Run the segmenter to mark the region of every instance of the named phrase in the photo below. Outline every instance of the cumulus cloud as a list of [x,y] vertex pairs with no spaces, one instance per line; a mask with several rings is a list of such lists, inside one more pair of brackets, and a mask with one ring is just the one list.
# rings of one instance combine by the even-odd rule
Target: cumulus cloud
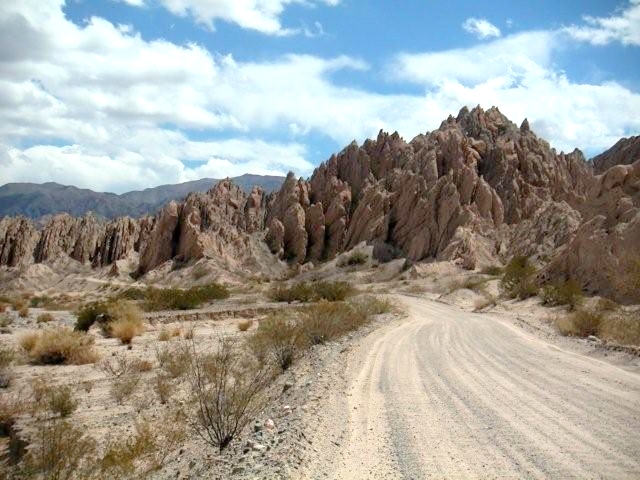
[[614,42],[618,42],[624,45],[636,46],[640,46],[640,0],[631,0],[626,8],[608,17],[597,17],[587,16],[583,17],[585,24],[581,25],[572,25],[564,29],[565,32],[578,41],[586,42],[596,45],[606,45]]
[[335,6],[339,4],[341,0],[246,0],[242,1],[234,0],[158,0],[160,4],[174,15],[193,18],[196,22],[213,29],[217,20],[236,24],[242,28],[258,31],[265,34],[283,36],[299,33],[298,29],[284,28],[280,18],[285,9],[290,5],[295,4],[310,6],[324,5]]
[[462,25],[463,29],[469,33],[476,35],[479,39],[485,39],[493,37],[500,37],[501,33],[500,29],[487,20],[471,17],[466,20]]
[[395,79],[425,86],[425,103],[433,108],[454,110],[461,105],[473,106],[480,104],[485,108],[496,106],[516,123],[528,116],[533,129],[558,149],[571,150],[576,147],[593,151],[608,148],[620,137],[640,130],[640,118],[636,113],[640,107],[640,95],[614,82],[598,84],[573,83],[564,73],[553,68],[553,52],[561,46],[561,36],[553,32],[526,32],[465,49],[398,55],[390,69]]

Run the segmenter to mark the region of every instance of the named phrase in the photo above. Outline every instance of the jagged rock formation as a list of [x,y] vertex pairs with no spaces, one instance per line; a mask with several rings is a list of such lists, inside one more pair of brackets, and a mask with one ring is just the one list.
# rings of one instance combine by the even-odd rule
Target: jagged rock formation
[[591,160],[593,164],[595,172],[599,174],[603,173],[615,165],[629,165],[640,159],[640,135],[628,138],[624,138],[620,140],[611,148],[605,152],[595,157]]
[[364,241],[373,246],[374,255],[381,261],[400,256],[416,261],[427,259],[451,259],[470,269],[507,260],[514,255],[529,255],[543,267],[541,278],[575,278],[587,289],[620,298],[627,294],[613,279],[623,278],[628,264],[640,263],[640,161],[633,162],[639,137],[621,142],[595,160],[595,170],[608,169],[597,176],[580,151],[558,153],[532,132],[527,120],[517,127],[495,108],[485,111],[478,107],[470,111],[464,107],[456,118],[450,116],[438,129],[407,142],[397,134],[383,133],[359,146],[354,142],[319,166],[307,181],[289,174],[279,191],[268,196],[258,187],[247,194],[227,179],[205,193],[191,193],[184,202],[170,202],[156,216],[139,219],[120,218],[105,224],[90,216],[74,218],[65,215],[53,217],[41,232],[25,218],[5,218],[0,221],[0,265],[18,266],[65,256],[99,268],[136,255],[141,274],[172,260],[182,262],[203,258],[221,259],[228,269],[246,263],[260,270],[262,264],[255,258],[256,238],[263,234],[267,246],[277,257],[295,264],[328,260]]

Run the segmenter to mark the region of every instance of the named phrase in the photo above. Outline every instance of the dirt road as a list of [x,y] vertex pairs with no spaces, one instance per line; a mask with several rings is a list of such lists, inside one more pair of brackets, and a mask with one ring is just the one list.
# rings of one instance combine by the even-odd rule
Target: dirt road
[[480,478],[596,478],[619,479],[640,478],[640,375],[594,359],[562,350],[489,315],[467,313],[437,302],[402,296],[408,310],[408,318],[381,328],[359,341],[351,350],[333,389],[325,396],[326,406],[311,441],[318,455],[301,474],[303,478],[363,479]]

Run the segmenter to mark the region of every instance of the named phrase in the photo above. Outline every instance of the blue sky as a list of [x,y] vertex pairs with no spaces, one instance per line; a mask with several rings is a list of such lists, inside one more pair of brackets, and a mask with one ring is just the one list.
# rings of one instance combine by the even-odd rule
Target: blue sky
[[292,170],[303,176],[354,139],[360,143],[382,129],[399,132],[407,140],[438,127],[441,121],[464,106],[497,107],[516,123],[528,118],[534,131],[559,150],[581,149],[589,157],[611,146],[619,137],[640,134],[640,0],[537,2],[310,0],[25,0],[0,3],[0,108],[0,184],[17,181],[51,181],[99,190],[119,192],[206,177],[236,176],[243,173],[282,174]]

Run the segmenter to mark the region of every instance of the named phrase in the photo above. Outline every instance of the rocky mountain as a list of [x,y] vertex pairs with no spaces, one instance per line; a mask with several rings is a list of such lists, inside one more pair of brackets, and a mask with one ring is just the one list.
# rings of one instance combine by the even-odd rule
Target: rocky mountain
[[610,168],[616,165],[628,165],[633,163],[640,158],[640,135],[628,138],[624,138],[618,141],[612,148],[601,154],[593,158],[592,161],[596,173],[603,173]]
[[[10,216],[21,215],[34,218],[61,213],[67,213],[74,216],[81,216],[90,211],[101,217],[114,218],[121,216],[129,216],[136,217],[148,214],[154,214],[170,201],[182,201],[190,192],[206,192],[219,180],[206,178],[179,184],[160,186],[139,191],[133,191],[118,195],[111,193],[96,192],[71,186],[66,186],[51,182],[43,184],[21,183],[11,183],[0,187],[0,216]],[[285,177],[246,174],[232,179],[234,183],[248,193],[254,185],[259,185],[268,193],[280,188]]]
[[362,146],[353,143],[318,167],[307,181],[289,175],[278,192],[268,195],[259,187],[247,194],[227,180],[205,193],[190,194],[184,202],[171,202],[154,217],[121,218],[104,223],[90,217],[55,216],[41,232],[26,218],[5,218],[0,221],[0,264],[11,266],[26,265],[64,256],[102,268],[124,258],[135,258],[141,275],[168,262],[187,262],[201,258],[225,258],[230,266],[241,265],[260,270],[255,251],[268,247],[276,258],[296,264],[325,262],[363,242],[372,245],[376,257],[382,261],[401,256],[413,261],[433,259],[453,260],[470,269],[505,262],[515,255],[529,255],[541,268],[540,280],[574,278],[587,290],[623,299],[635,293],[624,287],[626,275],[634,274],[629,267],[640,263],[640,161],[606,152],[603,158],[613,156],[620,161],[599,175],[579,151],[558,153],[532,132],[526,120],[518,127],[496,109],[462,109],[457,117],[449,117],[438,129],[407,142],[398,135],[381,132],[375,140],[367,140]]

